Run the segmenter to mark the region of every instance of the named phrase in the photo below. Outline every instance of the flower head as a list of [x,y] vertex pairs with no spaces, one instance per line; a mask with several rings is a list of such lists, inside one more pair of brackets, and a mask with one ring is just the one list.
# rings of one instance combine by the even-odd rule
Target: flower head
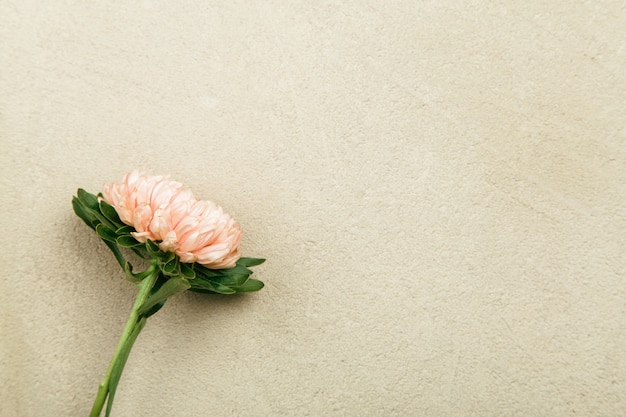
[[149,239],[158,243],[161,250],[176,253],[182,262],[196,262],[209,268],[217,269],[234,267],[240,256],[239,246],[242,232],[236,222],[218,206],[211,202],[197,200],[189,190],[183,189],[183,184],[162,176],[150,176],[136,170],[125,175],[122,182],[104,185],[102,194],[103,200],[115,208],[121,220],[135,229],[132,235],[141,243]]

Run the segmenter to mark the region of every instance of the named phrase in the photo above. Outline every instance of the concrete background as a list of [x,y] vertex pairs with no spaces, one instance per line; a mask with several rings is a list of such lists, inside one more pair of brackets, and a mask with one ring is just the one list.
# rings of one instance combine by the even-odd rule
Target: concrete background
[[0,416],[86,416],[136,294],[102,243],[72,212],[70,200],[78,186],[94,192],[136,167],[183,181],[199,196],[220,203],[245,228],[244,254],[269,258],[256,274],[268,285],[262,292],[239,297],[178,295],[148,322],[128,361],[112,415],[117,416],[626,416],[626,117],[626,4],[622,1],[564,2],[544,1],[162,2],[1,1],[0,6],[0,123],[2,184],[0,312]]

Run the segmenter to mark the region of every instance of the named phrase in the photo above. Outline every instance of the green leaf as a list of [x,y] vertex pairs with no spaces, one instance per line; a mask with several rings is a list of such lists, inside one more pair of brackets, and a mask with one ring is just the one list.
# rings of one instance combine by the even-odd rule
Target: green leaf
[[157,312],[163,307],[167,300],[163,300],[163,301],[156,303],[154,306],[147,310],[143,317],[146,317],[147,318],[151,316]]
[[116,242],[117,236],[114,230],[111,229],[105,225],[101,223],[96,226],[96,232],[98,236],[102,239],[106,241]]
[[191,285],[187,280],[181,277],[172,277],[165,282],[155,293],[148,297],[138,310],[139,316],[144,316],[152,307],[161,302],[164,302],[170,296],[188,289]]
[[229,287],[216,282],[212,282],[213,287],[215,291],[221,294],[233,294],[237,292],[233,289]]
[[188,290],[190,291],[198,293],[209,294],[221,294],[217,292],[209,289],[203,288],[195,288],[193,287]]
[[91,225],[90,227],[95,228],[98,223],[102,223],[114,230],[120,226],[114,224],[102,214],[99,210],[99,205],[95,209],[90,207],[81,200],[78,201],[82,204],[83,212],[89,217]]
[[237,262],[237,266],[238,265],[245,267],[250,267],[259,265],[265,262],[266,260],[267,259],[257,258],[245,258],[241,257]]
[[185,263],[181,262],[180,264],[180,268],[181,274],[184,278],[189,279],[194,279],[196,276],[196,274],[193,267],[194,264]]
[[237,275],[226,275],[215,277],[211,277],[210,280],[217,283],[230,287],[239,286],[246,282],[251,274],[239,274]]
[[154,273],[154,266],[150,267],[144,271],[137,273],[133,273],[133,268],[130,262],[126,261],[124,266],[124,270],[126,274],[127,279],[132,282],[136,284],[142,281],[146,277],[153,273]]
[[98,223],[102,223],[108,226],[112,229],[117,229],[121,224],[116,224],[101,213],[97,197],[79,188],[77,195],[79,196],[73,198],[72,204],[75,212],[87,225],[94,230]]
[[93,222],[95,218],[92,213],[92,211],[81,202],[77,197],[72,197],[72,204],[75,214],[85,222],[90,228],[94,229]]
[[209,278],[215,277],[222,276],[217,270],[211,270],[199,264],[195,264],[195,266],[196,274],[202,277]]
[[120,246],[128,248],[131,248],[144,245],[142,243],[138,241],[130,235],[120,235],[122,236],[117,236],[116,241]]
[[198,275],[197,274],[196,279],[190,281],[191,287],[190,289],[205,289],[209,290],[214,291],[214,289],[212,283],[205,278]]
[[219,270],[223,275],[242,275],[240,274],[250,275],[254,272],[253,271],[245,267],[240,265],[236,265],[235,267],[227,269],[223,269]]
[[148,253],[154,257],[158,258],[164,263],[168,262],[175,258],[176,255],[172,252],[165,252],[160,250],[159,246],[155,242],[151,240],[146,240],[146,248],[148,251]]
[[238,292],[252,292],[257,291],[263,288],[265,284],[261,281],[254,279],[250,278],[252,279],[248,279],[243,285],[233,288]]
[[129,235],[132,233],[130,232],[135,232],[135,230],[133,227],[126,225],[124,225],[116,230],[116,234],[121,235]]
[[83,189],[78,189],[77,194],[78,197],[80,201],[84,203],[87,207],[93,210],[99,210],[99,207],[98,198],[94,195],[87,192]]
[[120,266],[124,269],[126,261],[124,257],[120,251],[118,246],[113,242],[105,240],[104,241],[104,242],[109,248],[113,253],[116,259]]
[[196,271],[200,274],[207,277],[217,277],[233,275],[249,275],[254,272],[242,266],[238,265],[232,268],[226,269],[210,269],[203,266],[197,263],[196,267]]
[[118,214],[116,210],[110,205],[104,201],[100,201],[99,206],[100,211],[108,220],[119,228],[124,224],[120,219]]
[[152,259],[152,258],[147,252],[145,249],[145,246],[139,246],[135,247],[131,247],[130,249],[139,257],[143,259]]
[[179,260],[177,256],[174,256],[172,259],[163,264],[161,264],[161,269],[165,275],[179,275],[180,273],[179,264]]
[[236,291],[229,287],[214,281],[210,281],[204,278],[198,276],[192,281],[190,281],[191,286],[190,290],[198,292],[204,292],[224,294],[234,294]]
[[147,240],[146,243],[146,248],[147,248],[149,252],[154,253],[161,252],[159,247],[155,242],[151,240]]

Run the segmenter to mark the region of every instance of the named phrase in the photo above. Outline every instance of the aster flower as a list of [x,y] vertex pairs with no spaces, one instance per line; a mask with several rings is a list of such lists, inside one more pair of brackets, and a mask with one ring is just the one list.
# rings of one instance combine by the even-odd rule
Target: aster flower
[[[75,213],[98,235],[111,250],[129,280],[139,287],[137,298],[109,368],[100,387],[89,417],[98,417],[106,401],[106,417],[110,415],[113,400],[124,365],[136,338],[150,316],[159,310],[170,296],[185,290],[213,294],[230,294],[255,291],[263,289],[263,282],[250,278],[252,271],[248,268],[263,263],[265,259],[241,257],[240,246],[242,231],[233,218],[212,202],[199,200],[180,183],[163,176],[150,176],[135,170],[124,176],[123,181],[105,185],[101,194],[96,196],[80,189],[72,202]],[[135,272],[125,255],[127,250],[144,259],[149,260],[149,267],[141,272]]]
[[164,251],[176,253],[182,262],[190,263],[196,262],[208,268],[233,268],[240,256],[239,245],[242,232],[236,222],[218,206],[209,201],[198,201],[189,190],[184,190],[182,184],[162,176],[150,176],[134,171],[125,176],[122,182],[104,185],[102,195],[102,199],[114,208],[123,222],[127,225],[133,226],[136,231],[130,233],[138,242],[159,241],[159,248]]

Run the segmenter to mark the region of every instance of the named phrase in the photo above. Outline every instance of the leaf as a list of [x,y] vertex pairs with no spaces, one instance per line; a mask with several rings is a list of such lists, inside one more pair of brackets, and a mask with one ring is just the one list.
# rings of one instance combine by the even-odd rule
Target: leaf
[[233,294],[237,292],[233,289],[229,287],[216,282],[212,282],[214,290],[219,293],[222,294]]
[[113,253],[116,259],[122,268],[123,270],[125,267],[126,261],[124,257],[120,251],[116,241],[116,236],[115,232],[103,224],[100,223],[96,225],[96,234],[100,237]]
[[73,197],[72,204],[75,214],[85,222],[90,228],[94,229],[93,222],[95,218],[92,213],[90,209],[84,205],[84,203],[80,201],[77,197]]
[[130,249],[138,256],[143,259],[151,259],[151,256],[147,254],[146,249],[145,251],[145,246],[138,246],[136,247],[131,247]]
[[216,277],[211,277],[210,280],[229,287],[239,286],[246,282],[251,274],[239,274],[237,275],[227,275]]
[[146,313],[155,305],[166,300],[171,296],[177,293],[187,290],[191,285],[187,280],[181,277],[172,277],[165,282],[155,293],[148,297],[138,310],[138,314],[145,317]]
[[133,227],[126,225],[124,225],[116,230],[116,234],[121,235],[129,235],[132,233],[130,232],[135,232],[135,230]]
[[244,274],[249,275],[253,273],[253,271],[245,267],[240,265],[236,265],[236,266],[232,268],[216,270],[218,271],[223,275],[237,275]]
[[89,208],[93,210],[98,210],[99,208],[98,198],[94,195],[87,192],[83,189],[78,189],[77,193],[78,199],[82,202]]
[[196,264],[195,268],[197,276],[198,275],[207,278],[222,276],[217,270],[211,270],[199,264]]
[[197,265],[196,271],[200,274],[207,277],[217,277],[233,275],[249,275],[254,272],[242,266],[238,265],[232,268],[224,269],[210,269],[198,264]]
[[190,281],[191,286],[190,290],[199,289],[204,289],[214,291],[214,289],[212,283],[205,278],[197,275],[195,280]]
[[[106,225],[110,228],[114,230],[120,226],[114,224],[101,213],[97,204],[96,204],[95,208],[91,207],[82,200],[77,200],[82,204],[83,213],[89,218],[90,222],[90,227],[95,228],[98,223],[102,223]],[[91,196],[95,198],[92,194]]]
[[191,286],[190,290],[198,292],[204,292],[224,294],[234,294],[236,291],[229,287],[214,281],[210,281],[204,278],[198,276],[192,281],[190,281]]
[[98,236],[102,239],[107,241],[116,242],[117,236],[114,230],[111,229],[105,225],[101,223],[96,226],[96,232]]
[[250,267],[259,265],[265,262],[266,260],[267,259],[257,258],[245,258],[241,257],[237,262],[237,265],[240,265],[246,267]]
[[147,310],[143,317],[146,317],[147,318],[151,316],[157,312],[163,307],[167,300],[164,300],[160,302],[155,304],[154,306]]
[[155,242],[151,240],[147,240],[145,245],[147,249],[149,254],[160,259],[164,263],[166,263],[173,259],[176,255],[174,253],[161,251],[159,247]]
[[126,261],[124,257],[120,251],[118,246],[113,242],[105,240],[104,241],[104,242],[109,248],[113,253],[116,259],[122,268],[123,269],[124,269]]
[[155,242],[151,240],[147,240],[146,243],[146,248],[147,248],[149,252],[153,253],[158,252],[160,252],[160,248],[158,246]]
[[161,269],[165,275],[179,275],[180,271],[179,266],[179,260],[177,256],[174,256],[172,259],[163,264],[161,264]]
[[250,278],[252,279],[248,279],[243,285],[233,288],[238,292],[252,292],[257,291],[263,288],[265,284],[261,281],[254,279]]
[[120,219],[118,214],[114,207],[102,200],[99,204],[99,209],[102,214],[112,223],[118,228],[125,224],[120,220]]
[[193,264],[192,264],[181,262],[180,264],[180,268],[181,274],[184,278],[189,279],[193,279],[197,276],[193,268]]
[[120,235],[122,236],[117,236],[116,241],[120,246],[128,248],[131,248],[144,245],[142,243],[138,241],[130,235]]
[[198,293],[209,294],[215,295],[216,294],[220,294],[218,292],[203,288],[195,288],[193,287],[188,290],[190,291]]
[[[111,219],[102,213],[100,205],[96,196],[87,192],[80,188],[77,193],[77,197],[73,198],[72,202],[75,213],[90,227],[94,230],[98,223],[102,223],[108,226],[112,229],[117,229],[123,225],[117,216],[116,219]],[[114,212],[115,210],[110,206],[109,206]],[[113,217],[113,212],[109,214]]]
[[150,267],[144,271],[137,273],[133,273],[133,268],[130,262],[126,261],[124,266],[124,270],[126,274],[128,280],[134,283],[138,283],[151,274],[154,273],[154,266]]

